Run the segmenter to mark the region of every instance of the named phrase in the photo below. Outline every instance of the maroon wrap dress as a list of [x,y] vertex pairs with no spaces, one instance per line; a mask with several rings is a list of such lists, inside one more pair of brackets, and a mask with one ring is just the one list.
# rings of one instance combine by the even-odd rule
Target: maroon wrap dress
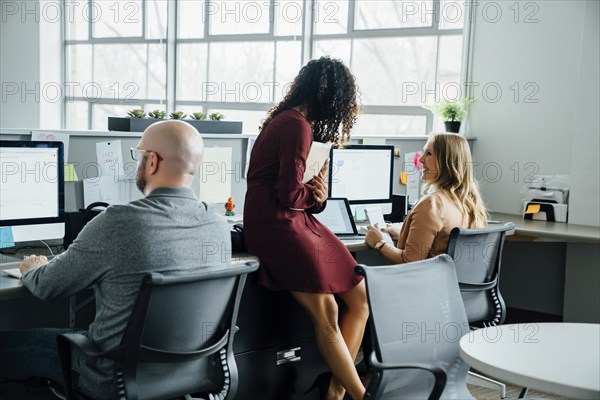
[[320,293],[338,293],[348,291],[358,284],[362,278],[355,276],[353,270],[356,262],[341,241],[311,214],[321,211],[313,196],[313,185],[301,183],[306,166],[306,160],[313,138],[311,127],[299,111],[288,109],[277,115],[259,135],[252,150],[248,174],[244,211],[244,236],[247,250],[260,259],[259,283],[274,290]]

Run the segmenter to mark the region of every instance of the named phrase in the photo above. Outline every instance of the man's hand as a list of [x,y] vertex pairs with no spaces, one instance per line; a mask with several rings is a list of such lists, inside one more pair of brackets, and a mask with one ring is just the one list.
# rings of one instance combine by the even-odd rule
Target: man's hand
[[45,255],[40,256],[32,255],[30,256],[26,256],[19,266],[20,271],[23,277],[29,270],[46,265],[49,262]]

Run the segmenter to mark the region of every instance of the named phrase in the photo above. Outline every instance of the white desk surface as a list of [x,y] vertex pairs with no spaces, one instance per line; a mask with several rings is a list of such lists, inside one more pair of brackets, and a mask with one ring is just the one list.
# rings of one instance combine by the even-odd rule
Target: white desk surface
[[[0,301],[32,296],[30,292],[22,285],[21,280],[10,276],[2,270],[10,266],[2,263],[17,260],[11,258],[10,260],[4,259],[0,260]],[[369,249],[368,245],[362,240],[354,240],[350,241],[343,241],[350,252],[355,252],[364,251]],[[255,256],[251,255],[247,253],[234,253],[232,256],[232,263],[234,264],[257,260],[259,259]],[[9,267],[14,268],[14,266]]]
[[501,223],[512,222],[515,224],[515,235],[529,236],[539,238],[544,238],[557,240],[565,242],[592,243],[600,243],[600,228],[598,227],[556,222],[551,222],[536,220],[524,220],[521,215],[517,215],[498,213],[491,213],[491,219],[500,221]]
[[505,325],[475,330],[460,339],[460,355],[471,366],[482,373],[499,380],[534,389],[578,399],[600,399],[600,324],[552,323],[527,323],[523,324]]

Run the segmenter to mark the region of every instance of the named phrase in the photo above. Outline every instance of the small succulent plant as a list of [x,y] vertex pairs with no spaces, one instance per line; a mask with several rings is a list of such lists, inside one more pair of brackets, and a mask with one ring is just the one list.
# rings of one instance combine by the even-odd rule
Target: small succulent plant
[[149,117],[157,119],[165,119],[166,116],[166,112],[158,110],[155,110],[148,113]]
[[175,111],[170,114],[170,118],[172,119],[179,120],[185,119],[184,118],[188,115],[181,111]]
[[457,101],[449,101],[444,99],[434,104],[425,106],[424,108],[428,109],[437,114],[440,115],[443,121],[462,121],[467,114],[468,109],[470,105],[477,99],[474,98],[464,98]]
[[217,121],[221,120],[225,118],[225,115],[222,114],[218,112],[217,112],[210,114],[209,117],[210,120]]
[[198,112],[190,114],[190,118],[196,120],[205,120],[207,119],[207,115],[205,113],[201,112]]
[[127,112],[128,116],[132,118],[143,118],[146,116],[146,112],[142,109],[133,109]]

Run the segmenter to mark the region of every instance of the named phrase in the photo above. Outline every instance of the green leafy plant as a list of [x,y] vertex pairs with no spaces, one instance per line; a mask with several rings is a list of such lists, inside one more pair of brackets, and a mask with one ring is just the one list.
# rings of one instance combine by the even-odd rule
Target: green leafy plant
[[196,120],[205,120],[207,119],[207,115],[205,113],[201,112],[198,112],[190,114],[190,118]]
[[157,119],[165,119],[166,115],[166,113],[165,111],[155,110],[148,113],[149,117]]
[[209,117],[210,120],[217,121],[221,120],[225,118],[225,115],[222,114],[218,112],[217,112],[210,114]]
[[453,102],[446,100],[442,100],[434,104],[428,105],[423,107],[430,110],[434,113],[438,115],[445,121],[462,121],[467,114],[469,106],[476,100],[473,98],[463,98],[463,99]]
[[172,119],[181,120],[185,118],[188,115],[181,111],[175,111],[170,114],[170,118]]
[[146,112],[142,109],[133,109],[127,112],[128,116],[132,118],[143,118],[146,116]]

